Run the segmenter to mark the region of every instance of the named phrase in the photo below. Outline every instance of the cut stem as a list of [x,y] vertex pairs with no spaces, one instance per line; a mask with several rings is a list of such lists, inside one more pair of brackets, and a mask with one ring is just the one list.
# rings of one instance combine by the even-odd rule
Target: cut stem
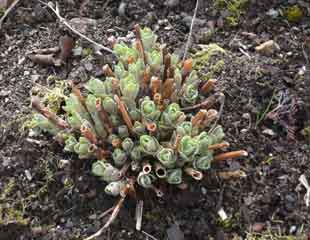
[[161,80],[157,77],[153,76],[151,79],[150,87],[152,92],[153,97],[155,94],[160,92],[161,84]]
[[83,123],[80,128],[81,134],[86,138],[92,143],[96,145],[98,144],[97,136],[96,135],[89,126],[88,127],[86,123]]
[[182,73],[182,83],[184,83],[186,78],[192,70],[193,63],[193,59],[191,58],[187,59],[186,59],[183,64]]
[[171,58],[170,54],[166,54],[164,57],[164,67],[163,78],[163,82],[165,82],[169,76],[169,70],[171,66]]
[[227,147],[231,146],[230,145],[228,142],[224,141],[224,142],[216,144],[210,145],[208,148],[208,150],[214,150],[221,149]]
[[137,23],[134,27],[138,45],[138,49],[142,55],[143,59],[145,65],[147,65],[147,60],[145,52],[143,43],[141,35],[141,30],[139,25]]
[[146,67],[143,74],[143,80],[141,86],[142,84],[142,89],[144,90],[148,89],[149,83],[150,85],[151,71],[150,66],[146,66]]
[[198,181],[202,179],[203,178],[203,174],[199,171],[194,169],[195,168],[192,168],[188,167],[184,169],[185,173],[192,177],[194,179]]
[[214,161],[220,161],[230,159],[236,158],[244,156],[248,156],[248,153],[247,152],[243,150],[238,150],[240,151],[235,151],[223,153],[218,155],[214,157]]
[[102,67],[103,73],[106,75],[104,76],[111,77],[115,77],[115,75],[112,70],[108,64],[107,64]]
[[119,95],[114,95],[114,99],[116,102],[118,106],[118,108],[122,116],[124,121],[126,124],[129,130],[132,131],[133,125],[130,117],[126,109],[125,105],[120,99],[118,96]]
[[160,164],[161,163],[156,163],[155,166],[155,173],[158,178],[164,178],[168,175],[167,174],[165,167]]
[[142,163],[143,167],[142,165],[142,170],[144,174],[148,174],[152,171],[152,167],[150,163],[147,161],[145,161]]
[[217,80],[215,79],[209,79],[201,88],[201,92],[204,94],[206,94],[210,92],[214,89],[215,85],[217,82]]
[[202,102],[188,107],[182,108],[183,111],[189,111],[194,110],[198,108],[208,109],[208,108],[212,107],[215,103],[217,99],[217,96],[215,94],[210,96]]
[[146,127],[148,131],[152,134],[156,132],[157,128],[156,124],[153,122],[149,122],[151,123],[146,123]]
[[122,140],[121,139],[117,137],[118,138],[114,138],[111,143],[114,148],[119,148],[121,146],[122,142]]
[[191,122],[193,126],[194,127],[198,127],[199,129],[201,125],[207,116],[207,111],[203,109],[202,109],[198,111],[195,116],[192,117]]

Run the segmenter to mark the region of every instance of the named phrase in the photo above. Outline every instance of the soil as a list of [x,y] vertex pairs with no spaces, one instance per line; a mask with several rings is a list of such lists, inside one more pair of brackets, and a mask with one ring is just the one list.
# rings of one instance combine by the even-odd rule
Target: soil
[[[197,15],[198,21],[193,31],[192,52],[199,48],[199,44],[215,43],[226,50],[224,67],[214,75],[218,80],[217,90],[223,92],[226,98],[221,120],[226,133],[226,139],[231,145],[230,149],[246,149],[250,155],[245,159],[226,162],[214,167],[201,182],[192,184],[186,192],[167,188],[164,198],[158,199],[148,191],[140,193],[144,199],[143,232],[135,231],[135,200],[128,199],[116,220],[100,239],[149,239],[146,234],[150,234],[156,239],[242,239],[252,232],[261,232],[265,229],[279,235],[292,235],[298,239],[310,237],[310,215],[304,199],[306,191],[298,179],[303,174],[310,180],[310,136],[305,136],[302,130],[310,126],[310,62],[310,4],[306,1],[265,1],[248,1],[237,26],[231,26],[224,20],[228,10],[216,8],[213,1],[201,1]],[[32,87],[40,85],[50,87],[55,84],[55,77],[60,80],[73,78],[77,81],[84,82],[91,76],[100,76],[100,67],[114,59],[104,51],[102,56],[87,54],[71,57],[66,65],[60,67],[36,65],[25,57],[27,52],[36,49],[57,46],[60,37],[70,33],[55,19],[52,13],[36,1],[24,1],[9,16],[0,32],[0,178],[0,239],[82,239],[98,230],[107,219],[98,217],[115,203],[116,199],[105,195],[102,183],[90,174],[90,164],[86,161],[77,160],[75,156],[63,153],[62,148],[48,137],[31,138],[23,125],[30,116],[30,94]],[[181,1],[175,6],[168,6],[162,1],[124,1],[124,9],[119,9],[120,1],[101,1],[93,0],[85,6],[84,16],[96,20],[96,25],[89,26],[85,34],[100,43],[106,44],[109,36],[124,36],[131,31],[136,23],[151,27],[159,35],[160,41],[166,43],[172,50],[183,54],[189,31],[188,19],[193,15],[196,1]],[[297,4],[303,9],[303,17],[294,23],[288,22],[284,14],[274,18],[268,15],[269,10],[283,10]],[[80,1],[65,0],[60,5],[61,14],[67,19],[79,17]],[[255,51],[255,47],[268,40],[274,40],[281,49],[267,56]],[[217,171],[241,169],[246,172],[247,178],[224,180],[218,177]],[[266,114],[278,106],[282,105],[280,118],[272,119]],[[76,37],[78,45],[91,52],[91,45]],[[221,208],[229,217],[222,221],[218,213]],[[66,159],[72,164],[70,168],[60,168]],[[205,34],[214,24],[214,32],[209,37]],[[201,70],[208,73],[208,67]]]

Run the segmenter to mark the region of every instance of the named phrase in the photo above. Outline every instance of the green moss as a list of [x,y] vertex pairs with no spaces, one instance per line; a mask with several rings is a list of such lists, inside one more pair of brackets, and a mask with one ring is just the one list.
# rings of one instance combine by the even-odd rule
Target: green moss
[[227,218],[228,219],[223,220],[219,218],[218,218],[216,222],[218,226],[219,226],[225,230],[231,230],[237,227],[238,227],[240,220],[240,214],[241,213],[237,212],[232,216]]
[[83,48],[82,55],[85,57],[91,56],[93,53],[93,49],[91,48]]
[[5,8],[0,7],[0,18],[5,12]]
[[[225,63],[222,57],[226,54],[226,51],[222,48],[216,44],[212,43],[213,44],[203,45],[202,50],[201,50],[197,52],[193,55],[194,65],[194,69],[197,70],[200,75],[201,79],[205,81],[210,80],[208,79],[213,78],[215,73],[219,73],[223,68],[225,64]],[[206,68],[208,69],[208,73],[202,73],[202,68]]]
[[[61,80],[55,79],[55,86],[52,90],[48,90],[46,95],[44,95],[43,101],[46,105],[52,112],[57,113],[61,110],[61,105],[64,101],[65,97],[64,92],[67,86],[66,85],[65,81]],[[41,89],[45,91],[47,89]],[[50,78],[49,76],[48,80]]]
[[225,19],[227,23],[231,26],[236,26],[239,24],[240,18],[245,11],[248,4],[248,0],[216,0],[214,4],[214,6],[216,9],[223,10],[227,10],[229,14],[228,15]]
[[1,201],[5,200],[7,196],[8,196],[12,193],[15,186],[16,185],[15,180],[14,178],[10,178],[8,183],[5,186],[1,192],[0,197],[0,201]]
[[306,127],[301,131],[301,132],[304,137],[310,140],[310,126]]
[[[5,186],[2,191],[0,195],[0,224],[6,224],[12,222],[19,223],[17,224],[23,225],[27,225],[29,221],[28,219],[24,218],[24,209],[23,205],[13,201],[10,198],[10,196],[13,192],[15,188],[16,184],[15,179],[11,178],[7,184]],[[8,203],[11,201],[13,203]]]
[[285,13],[286,17],[289,22],[299,22],[303,17],[303,13],[301,9],[298,5],[294,5],[294,6],[288,8]]

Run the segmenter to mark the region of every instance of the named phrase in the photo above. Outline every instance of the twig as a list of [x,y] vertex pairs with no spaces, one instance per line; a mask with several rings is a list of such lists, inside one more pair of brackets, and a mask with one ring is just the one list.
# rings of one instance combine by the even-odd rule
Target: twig
[[143,200],[139,200],[137,203],[136,208],[136,229],[137,231],[141,231],[142,222],[143,208]]
[[190,43],[193,30],[194,23],[196,18],[197,13],[199,4],[199,0],[197,0],[196,3],[196,5],[192,19],[191,26],[190,25],[190,30],[188,38],[186,45],[185,50],[183,57],[183,62],[185,61],[189,48]]
[[146,232],[142,230],[141,232],[144,234],[149,238],[153,240],[158,240],[158,239]]
[[113,211],[109,219],[104,226],[97,231],[97,232],[90,236],[84,239],[85,240],[91,240],[96,238],[100,236],[111,224],[114,221],[118,214],[125,199],[125,197],[121,197],[118,202],[115,206],[114,208],[113,206]]
[[299,178],[300,183],[306,188],[306,193],[304,197],[305,203],[308,208],[310,204],[309,205],[310,201],[310,187],[305,175],[303,173]]
[[114,51],[100,44],[89,38],[72,27],[65,18],[63,18],[60,14],[57,2],[56,3],[56,7],[54,8],[50,5],[52,4],[48,4],[40,0],[38,0],[38,1],[52,10],[55,14],[61,23],[67,27],[70,30],[82,38],[86,40],[95,45],[95,46],[116,56]]
[[1,18],[0,21],[0,29],[1,29],[3,21],[4,21],[7,16],[20,1],[21,0],[15,0],[5,12]]

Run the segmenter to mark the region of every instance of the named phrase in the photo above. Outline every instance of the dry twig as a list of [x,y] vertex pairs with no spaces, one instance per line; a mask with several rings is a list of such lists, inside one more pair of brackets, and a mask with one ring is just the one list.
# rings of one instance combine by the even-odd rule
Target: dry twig
[[190,28],[190,30],[188,38],[186,45],[185,50],[183,57],[183,61],[185,61],[187,55],[187,51],[188,53],[190,43],[193,30],[194,23],[196,18],[197,13],[199,4],[199,0],[197,0],[196,3],[196,5],[193,16]]
[[4,13],[0,20],[0,30],[2,26],[2,24],[3,22],[8,15],[13,9],[20,1],[21,0],[15,0],[10,6]]
[[82,38],[93,44],[98,48],[113,54],[114,55],[115,55],[114,51],[100,44],[89,38],[75,29],[70,25],[66,19],[61,16],[59,10],[58,5],[56,2],[56,6],[54,9],[51,2],[47,3],[44,2],[40,0],[38,0],[38,1],[52,10],[55,14],[61,23],[74,33],[81,37]]

